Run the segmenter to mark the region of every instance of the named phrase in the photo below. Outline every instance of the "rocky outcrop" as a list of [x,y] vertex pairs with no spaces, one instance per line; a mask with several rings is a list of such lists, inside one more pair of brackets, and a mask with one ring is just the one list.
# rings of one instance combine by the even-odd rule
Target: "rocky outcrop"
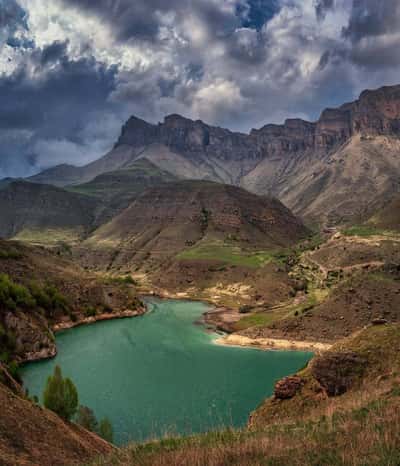
[[15,350],[16,360],[20,362],[36,361],[53,357],[57,354],[55,339],[46,319],[37,311],[29,312],[14,311],[6,313],[4,319],[5,330],[15,336]]
[[289,376],[277,382],[274,389],[274,395],[276,399],[283,400],[293,398],[296,394],[302,387],[304,385],[304,381],[301,377],[297,376]]
[[350,352],[331,352],[317,358],[311,363],[311,373],[330,397],[342,395],[355,385],[357,381],[361,379],[367,365],[366,359],[356,353]]

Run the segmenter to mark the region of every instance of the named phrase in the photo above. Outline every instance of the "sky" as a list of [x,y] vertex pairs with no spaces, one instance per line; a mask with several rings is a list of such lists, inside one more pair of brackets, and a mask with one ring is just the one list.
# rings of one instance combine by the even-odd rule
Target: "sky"
[[154,123],[162,120],[166,114],[176,113],[211,124],[245,132],[268,123],[280,123],[293,116],[315,121],[323,108],[335,106],[355,99],[363,89],[400,83],[400,1],[394,0],[0,0],[0,176],[27,176],[60,163],[83,165],[101,156],[113,146],[126,119],[132,114]]

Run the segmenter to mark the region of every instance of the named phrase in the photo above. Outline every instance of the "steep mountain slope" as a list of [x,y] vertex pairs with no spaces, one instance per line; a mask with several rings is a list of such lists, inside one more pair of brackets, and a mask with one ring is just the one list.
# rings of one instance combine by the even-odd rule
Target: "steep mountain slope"
[[10,238],[15,237],[47,242],[58,240],[74,241],[84,236],[96,221],[96,212],[99,205],[97,200],[87,196],[67,192],[54,186],[31,183],[24,181],[15,181],[0,190],[0,237]]
[[74,424],[66,422],[53,413],[34,404],[18,395],[13,393],[0,382],[0,403],[1,407],[0,424],[0,465],[5,466],[66,466],[79,465],[92,459],[98,455],[113,452],[113,447],[97,436]]
[[144,158],[126,168],[102,174],[87,183],[70,187],[64,189],[50,185],[28,182],[20,180],[5,182],[0,186],[0,237],[19,239],[46,244],[63,241],[71,243],[86,237],[89,232],[100,225],[105,223],[128,206],[136,196],[150,186],[156,186],[161,183],[175,180],[174,176],[160,169]]
[[[59,167],[33,177],[34,181],[69,184],[87,181],[104,172],[125,167],[138,158],[146,158],[161,168],[181,178],[210,180],[237,185],[259,194],[270,194],[279,198],[295,212],[311,220],[325,223],[357,220],[370,214],[370,208],[374,209],[400,190],[398,179],[400,164],[398,156],[400,145],[400,86],[392,86],[373,91],[364,91],[358,100],[336,109],[325,109],[317,122],[312,123],[297,119],[289,119],[282,125],[267,125],[248,134],[235,133],[176,115],[167,116],[162,124],[153,125],[134,117],[128,120],[114,149],[104,157],[83,168]],[[62,175],[66,177],[66,181],[62,183]]]

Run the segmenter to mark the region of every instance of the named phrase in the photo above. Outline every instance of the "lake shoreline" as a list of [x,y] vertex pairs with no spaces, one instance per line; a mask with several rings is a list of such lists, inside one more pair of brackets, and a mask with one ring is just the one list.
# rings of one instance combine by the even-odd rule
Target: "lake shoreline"
[[[114,320],[131,318],[143,316],[147,312],[146,305],[142,308],[144,309],[132,311],[133,310],[118,311],[110,313],[100,313],[94,316],[89,317],[85,317],[76,321],[77,322],[70,321],[60,322],[49,326],[49,330],[54,337],[57,333],[82,326],[92,325],[99,322]],[[29,363],[39,362],[46,360],[53,359],[57,356],[58,352],[56,343],[54,342],[50,347],[43,348],[38,351],[32,351],[26,354],[24,357],[19,359],[18,362],[22,366]]]
[[251,338],[236,334],[229,334],[214,340],[214,344],[222,346],[227,346],[257,349],[267,351],[273,350],[294,351],[309,351],[315,353],[319,353],[329,351],[333,345],[328,343],[292,340],[285,339],[265,338]]
[[193,433],[207,432],[229,423],[238,427],[246,424],[249,413],[272,391],[274,380],[301,369],[311,356],[308,352],[289,353],[281,352],[241,351],[230,348],[215,347],[214,340],[222,335],[207,332],[207,327],[200,327],[202,315],[210,308],[206,303],[167,299],[143,298],[148,311],[143,319],[127,321],[120,319],[106,325],[83,325],[78,331],[61,331],[57,335],[58,354],[56,359],[50,359],[39,364],[27,364],[20,373],[25,386],[32,395],[40,396],[43,392],[45,380],[57,364],[76,383],[82,400],[90,400],[88,406],[101,416],[108,416],[115,427],[116,441],[118,445],[162,435],[173,426],[180,435],[186,433],[189,419]]

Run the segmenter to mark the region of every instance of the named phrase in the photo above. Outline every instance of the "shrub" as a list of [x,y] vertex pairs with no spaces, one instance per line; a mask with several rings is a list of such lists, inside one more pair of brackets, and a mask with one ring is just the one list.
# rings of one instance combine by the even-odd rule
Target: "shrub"
[[113,442],[113,437],[114,437],[113,433],[113,429],[111,424],[108,418],[104,418],[100,423],[98,434],[105,440],[111,443]]
[[105,440],[111,443],[113,442],[113,429],[111,424],[107,417],[101,420],[100,425],[93,411],[89,408],[85,406],[80,406],[77,413],[76,422],[77,424],[90,431],[96,433],[100,436]]
[[85,310],[85,316],[88,317],[92,317],[96,316],[97,312],[95,308],[92,306],[87,306]]
[[51,410],[64,419],[69,421],[76,413],[78,405],[78,394],[75,386],[69,378],[63,378],[61,368],[56,365],[53,376],[49,376],[43,395],[44,403],[45,407]]
[[98,422],[94,413],[91,409],[85,406],[79,406],[79,408],[77,414],[76,423],[78,424],[84,428],[92,432],[96,432],[98,428]]
[[62,311],[64,312],[68,310],[69,306],[67,299],[64,297],[54,285],[47,284],[45,287],[41,287],[40,285],[35,282],[31,282],[29,286],[31,294],[36,299],[37,305],[44,309],[47,313],[51,315],[58,311]]
[[0,307],[9,309],[14,310],[18,307],[23,307],[27,308],[36,306],[36,302],[27,288],[12,281],[8,275],[4,274],[0,274]]

